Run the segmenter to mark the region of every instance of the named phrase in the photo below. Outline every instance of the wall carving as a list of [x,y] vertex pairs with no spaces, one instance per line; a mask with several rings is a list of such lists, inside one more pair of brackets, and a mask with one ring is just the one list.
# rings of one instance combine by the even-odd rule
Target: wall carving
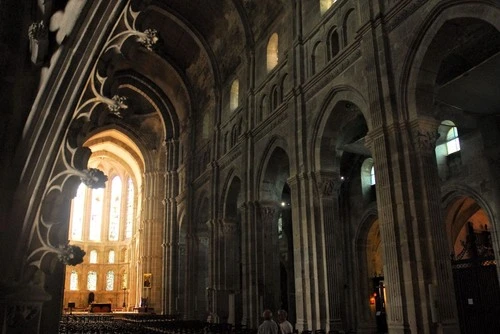
[[304,86],[305,98],[309,99],[315,95],[322,89],[330,82],[339,75],[351,65],[358,60],[361,56],[361,50],[358,46],[356,49],[343,60],[337,63],[334,62],[328,65],[320,72],[310,80]]
[[411,0],[413,1],[408,1],[406,5],[397,10],[393,17],[387,22],[385,26],[388,31],[392,31],[396,27],[404,21],[419,8],[429,0]]

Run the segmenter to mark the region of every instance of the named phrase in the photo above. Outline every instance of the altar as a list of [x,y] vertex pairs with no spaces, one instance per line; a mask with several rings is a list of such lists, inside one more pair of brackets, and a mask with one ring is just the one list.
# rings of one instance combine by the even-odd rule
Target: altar
[[90,305],[90,309],[89,312],[92,313],[108,313],[112,312],[112,310],[111,303],[93,303]]

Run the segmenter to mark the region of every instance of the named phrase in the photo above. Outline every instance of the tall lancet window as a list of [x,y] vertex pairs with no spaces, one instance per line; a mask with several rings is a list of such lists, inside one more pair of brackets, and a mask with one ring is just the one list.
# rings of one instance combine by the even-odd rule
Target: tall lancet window
[[95,291],[97,288],[97,273],[94,271],[90,271],[89,273],[88,271],[87,282],[87,290],[91,291]]
[[116,176],[112,179],[111,188],[111,195],[110,212],[109,231],[109,235],[108,237],[110,241],[117,241],[119,237],[120,217],[121,200],[122,184],[120,177]]
[[71,273],[70,278],[70,290],[74,291],[78,290],[78,274],[74,269]]
[[100,241],[103,209],[103,199],[104,189],[102,188],[92,190],[91,215],[90,220],[89,239],[93,241]]
[[127,185],[127,204],[126,223],[125,238],[129,240],[132,236],[133,225],[134,209],[134,187],[133,182],[131,178],[128,178]]
[[85,184],[81,183],[77,191],[76,196],[73,200],[71,226],[71,240],[82,240],[83,221],[84,217],[85,193]]
[[106,275],[106,291],[113,291],[114,289],[114,272],[112,271],[108,271]]
[[108,263],[112,264],[115,263],[115,252],[114,250],[110,250],[108,254]]

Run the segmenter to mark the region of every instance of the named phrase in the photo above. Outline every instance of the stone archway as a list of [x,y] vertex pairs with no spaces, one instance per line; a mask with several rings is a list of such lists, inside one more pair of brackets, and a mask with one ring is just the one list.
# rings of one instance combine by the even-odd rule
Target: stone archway
[[350,230],[349,222],[362,221],[361,213],[374,204],[375,196],[363,196],[361,177],[362,164],[367,158],[371,157],[371,153],[365,144],[365,140],[369,126],[364,113],[365,104],[363,98],[353,89],[342,87],[333,91],[325,103],[324,110],[316,125],[316,136],[313,141],[314,152],[313,159],[317,189],[320,201],[316,204],[318,215],[321,220],[320,225],[324,235],[320,237],[319,243],[325,248],[326,279],[322,284],[329,293],[321,302],[328,306],[328,312],[325,316],[326,327],[332,330],[343,330],[355,328],[359,325],[359,319],[356,319],[356,292],[348,273],[354,270],[352,265],[341,260],[355,256],[349,246],[354,240]]
[[498,316],[500,309],[498,301],[500,297],[500,285],[497,273],[497,262],[495,256],[495,251],[491,233],[493,224],[487,210],[470,196],[457,195],[448,197],[445,220],[450,252],[460,326],[462,333],[498,333],[500,329],[500,320]]
[[224,200],[224,215],[221,223],[222,239],[221,255],[219,259],[222,272],[220,276],[222,281],[220,285],[223,288],[218,293],[218,301],[223,299],[221,304],[218,303],[216,312],[221,322],[227,322],[233,324],[240,324],[242,319],[242,253],[246,251],[242,245],[242,233],[240,208],[242,203],[242,184],[241,180],[238,176],[232,175]]
[[[287,186],[287,181],[290,176],[290,168],[288,155],[282,147],[275,145],[266,160],[259,186],[259,214],[261,223],[262,267],[264,274],[260,282],[260,296],[263,308],[268,308],[274,310],[279,310],[281,303],[281,279],[279,237],[278,223],[282,214],[282,208],[281,204],[284,190]],[[287,249],[284,253],[288,253]]]
[[358,285],[356,298],[357,302],[358,332],[365,333],[385,333],[387,329],[385,302],[386,302],[385,293],[383,253],[382,242],[380,232],[379,220],[375,207],[367,212],[362,220],[355,242],[356,256],[356,280]]

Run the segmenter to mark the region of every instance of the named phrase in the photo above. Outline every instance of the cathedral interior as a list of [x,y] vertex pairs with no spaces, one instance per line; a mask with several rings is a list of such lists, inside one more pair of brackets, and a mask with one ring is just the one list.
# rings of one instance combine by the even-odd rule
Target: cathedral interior
[[0,99],[1,107],[0,138],[0,333],[56,333],[62,318],[69,312],[164,315],[183,321],[195,320],[258,329],[263,311],[284,309],[297,333],[353,333],[500,333],[500,269],[495,259],[500,257],[500,79],[500,1],[494,0],[68,0],[0,0]]

